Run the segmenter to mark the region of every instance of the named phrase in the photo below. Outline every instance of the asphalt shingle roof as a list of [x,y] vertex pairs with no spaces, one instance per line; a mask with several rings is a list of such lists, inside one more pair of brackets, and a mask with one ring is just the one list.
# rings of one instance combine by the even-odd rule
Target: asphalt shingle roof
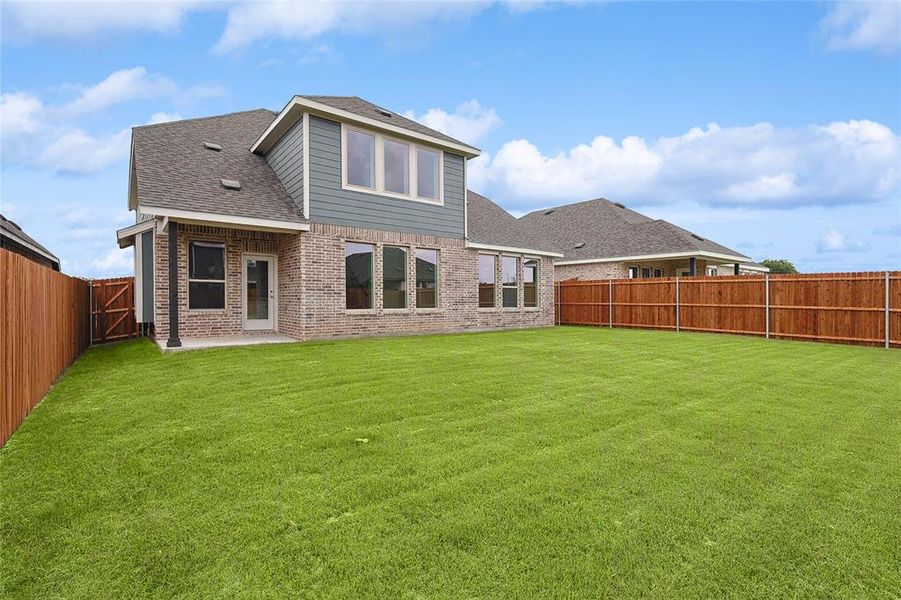
[[656,220],[602,198],[532,212],[518,219],[534,235],[542,235],[549,239],[556,250],[564,255],[564,260],[579,260],[688,252],[709,252],[725,254],[747,258],[740,253],[663,220]]
[[[217,116],[138,127],[133,129],[135,175],[137,179],[137,202],[142,205],[303,223],[302,213],[264,157],[250,153],[249,148],[275,118],[275,112],[259,109]],[[242,186],[240,190],[227,189],[221,184],[222,179],[238,180]],[[222,145],[219,152],[204,147],[204,141]]]
[[0,214],[0,233],[17,241],[22,241],[36,248],[54,258],[58,263],[59,259],[48,249],[26,233],[14,222]]
[[458,144],[469,145],[468,143],[458,140],[387,109],[374,104],[355,96],[302,96],[304,98],[375,120],[385,123],[405,128],[418,133],[431,136],[442,140]]
[[469,190],[467,191],[468,239],[472,242],[542,251],[556,251],[555,246],[549,237],[539,231],[535,231],[529,228],[521,221],[487,198]]

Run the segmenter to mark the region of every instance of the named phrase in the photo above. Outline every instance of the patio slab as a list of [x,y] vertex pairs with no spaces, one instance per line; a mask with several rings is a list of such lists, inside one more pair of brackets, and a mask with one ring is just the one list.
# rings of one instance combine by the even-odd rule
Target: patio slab
[[179,351],[221,347],[238,346],[262,344],[273,344],[297,342],[299,340],[280,334],[273,333],[269,334],[257,334],[207,337],[181,338],[182,346],[175,348],[166,347],[166,339],[160,339],[156,340],[157,345],[164,351]]

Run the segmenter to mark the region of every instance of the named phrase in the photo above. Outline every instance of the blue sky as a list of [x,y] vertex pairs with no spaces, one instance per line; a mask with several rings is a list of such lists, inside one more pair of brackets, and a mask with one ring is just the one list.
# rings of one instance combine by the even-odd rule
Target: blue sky
[[901,5],[897,2],[548,3],[484,2],[429,3],[265,2],[59,3],[3,3],[0,126],[3,153],[0,210],[63,258],[66,272],[101,277],[130,272],[130,256],[117,250],[113,231],[133,220],[126,208],[129,126],[262,107],[279,110],[293,94],[355,94],[413,117],[482,148],[485,154],[470,165],[470,186],[516,213],[604,195],[657,218],[665,218],[758,259],[784,256],[807,272],[901,268]]

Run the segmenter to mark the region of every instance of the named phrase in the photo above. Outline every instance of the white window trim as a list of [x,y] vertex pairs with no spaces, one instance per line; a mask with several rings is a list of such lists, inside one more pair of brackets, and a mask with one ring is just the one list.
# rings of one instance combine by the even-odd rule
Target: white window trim
[[[519,310],[521,307],[520,298],[521,300],[521,290],[522,278],[520,272],[522,265],[521,255],[516,255],[502,254],[500,263],[501,271],[501,304],[500,309],[509,311],[514,310]],[[504,283],[503,278],[503,258],[513,258],[516,262],[516,267],[515,271],[516,275],[516,279],[515,286],[511,286]],[[516,305],[511,307],[505,306],[504,307],[503,296],[504,289],[512,287],[516,290]]]
[[541,260],[536,257],[522,256],[522,270],[524,275],[526,266],[524,262],[531,261],[535,261],[535,282],[534,280],[536,301],[535,306],[526,306],[525,301],[525,288],[526,282],[523,276],[523,306],[524,310],[536,310],[540,308],[542,295],[540,282]]
[[[478,305],[479,301],[477,296],[477,309],[483,311],[494,311],[498,309],[497,295],[498,287],[498,282],[499,254],[492,252],[479,252],[478,257],[484,256],[492,258],[494,267],[493,272],[493,292],[492,296],[493,302],[491,307],[483,307]],[[481,279],[479,278],[478,284],[481,285]],[[479,265],[477,260],[477,273]]]
[[[632,266],[627,267],[627,277],[630,279],[639,279],[640,277],[640,267],[634,265]],[[635,274],[633,278],[632,271],[634,268]]]
[[[187,310],[194,312],[222,312],[228,310],[227,277],[228,279],[227,252],[226,243],[201,239],[188,239],[186,272],[188,284],[186,292]],[[191,245],[195,243],[210,244],[221,244],[223,256],[223,279],[199,279],[190,277],[191,269],[190,261],[191,257]],[[190,284],[193,282],[218,283],[223,283],[223,304],[222,308],[191,308],[190,297]]]
[[[414,307],[417,312],[432,311],[437,311],[441,309],[441,250],[437,248],[425,247],[412,247],[412,255],[414,263],[414,277],[413,300]],[[435,272],[435,307],[420,307],[418,301],[417,294],[419,287],[419,282],[415,266],[416,254],[417,250],[422,250],[433,251],[436,253]]]
[[[341,123],[341,167],[342,189],[357,192],[406,200],[440,206],[444,206],[444,151],[439,148],[420,144],[397,137],[388,136],[378,132],[355,127]],[[375,137],[374,165],[375,171],[375,187],[371,188],[349,184],[347,178],[347,131],[354,131]],[[385,190],[384,179],[384,143],[385,139],[406,145],[408,149],[408,195]],[[439,182],[438,199],[419,197],[416,193],[418,188],[417,173],[418,168],[416,152],[418,147],[438,153],[438,175]]]

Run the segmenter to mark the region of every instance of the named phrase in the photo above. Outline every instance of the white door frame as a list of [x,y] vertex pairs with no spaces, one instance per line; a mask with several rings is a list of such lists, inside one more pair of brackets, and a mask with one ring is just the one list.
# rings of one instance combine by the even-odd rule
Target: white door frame
[[[269,330],[276,331],[278,326],[277,306],[278,306],[277,256],[263,253],[242,253],[241,266],[242,294],[241,304],[243,329],[248,331],[259,330]],[[247,277],[246,264],[248,259],[259,259],[268,261],[270,289],[269,296],[269,320],[247,320]]]

